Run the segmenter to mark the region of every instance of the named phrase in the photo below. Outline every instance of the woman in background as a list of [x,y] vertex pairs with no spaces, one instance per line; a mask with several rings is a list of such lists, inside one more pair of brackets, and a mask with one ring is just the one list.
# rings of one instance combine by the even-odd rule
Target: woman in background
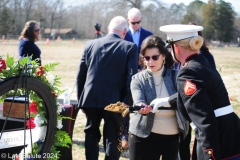
[[27,21],[23,29],[19,38],[20,41],[18,49],[19,51],[19,59],[23,58],[21,57],[32,56],[32,60],[34,60],[38,61],[39,65],[41,65],[41,52],[39,48],[35,43],[37,41],[40,34],[40,26],[39,22],[35,21]]

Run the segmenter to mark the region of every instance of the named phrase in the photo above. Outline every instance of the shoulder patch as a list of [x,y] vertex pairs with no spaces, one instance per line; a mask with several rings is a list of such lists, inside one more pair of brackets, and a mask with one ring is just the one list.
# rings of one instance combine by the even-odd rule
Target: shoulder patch
[[195,84],[192,82],[188,80],[187,79],[184,85],[184,92],[187,96],[191,95],[195,93],[197,89]]

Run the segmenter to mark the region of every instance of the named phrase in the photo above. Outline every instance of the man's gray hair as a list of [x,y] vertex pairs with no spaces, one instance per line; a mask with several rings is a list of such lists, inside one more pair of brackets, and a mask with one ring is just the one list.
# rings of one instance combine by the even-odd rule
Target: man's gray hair
[[128,18],[137,17],[141,17],[141,13],[139,9],[135,8],[131,8],[128,12]]
[[110,30],[114,30],[123,31],[123,30],[128,28],[128,24],[125,18],[121,16],[117,16],[113,18],[110,22],[108,28]]

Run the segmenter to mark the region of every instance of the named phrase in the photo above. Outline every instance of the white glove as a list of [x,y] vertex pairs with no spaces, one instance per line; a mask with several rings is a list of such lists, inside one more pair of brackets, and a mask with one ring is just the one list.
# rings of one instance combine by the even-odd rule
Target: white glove
[[153,100],[150,104],[152,107],[153,105],[152,113],[155,113],[158,109],[160,107],[170,107],[170,105],[168,101],[169,99],[169,97],[165,97],[167,98],[157,98]]

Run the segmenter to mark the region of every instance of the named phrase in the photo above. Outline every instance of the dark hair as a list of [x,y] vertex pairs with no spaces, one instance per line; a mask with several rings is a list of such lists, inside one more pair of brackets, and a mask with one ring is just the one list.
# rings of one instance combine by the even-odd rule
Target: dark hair
[[[203,44],[201,48],[199,49],[202,51],[209,52],[209,50],[207,46],[206,41],[203,36],[202,31],[198,31],[198,35],[202,37],[204,41],[203,40]],[[195,25],[197,24],[193,22],[189,22],[190,25]]]
[[31,20],[33,21],[30,21],[26,22],[26,23],[23,29],[19,38],[19,40],[23,38],[25,38],[29,39],[29,40],[34,42],[38,40],[38,36],[37,38],[34,33],[34,29],[35,25],[40,25],[39,22],[35,21]]
[[172,56],[165,46],[165,42],[159,37],[154,35],[150,35],[152,36],[149,36],[145,39],[144,40],[142,43],[140,52],[143,57],[145,54],[146,49],[154,48],[158,48],[158,49],[160,53],[161,54],[165,56],[165,63],[164,65],[169,68],[172,68],[174,63],[173,57]]

